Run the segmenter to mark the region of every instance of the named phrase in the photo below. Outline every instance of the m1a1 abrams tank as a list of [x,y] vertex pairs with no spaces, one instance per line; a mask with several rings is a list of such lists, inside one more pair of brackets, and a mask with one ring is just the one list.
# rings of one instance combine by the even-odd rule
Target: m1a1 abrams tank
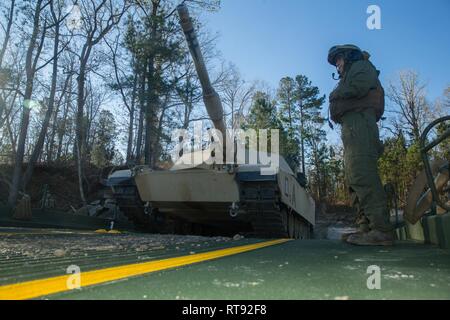
[[[278,155],[270,155],[279,157],[279,164],[273,174],[262,174],[262,165],[256,164],[217,163],[209,159],[192,166],[183,166],[184,160],[204,151],[200,150],[192,153],[183,154],[170,170],[154,170],[145,166],[138,166],[130,170],[115,171],[109,178],[108,183],[112,188],[113,195],[122,211],[140,227],[153,232],[210,233],[232,234],[240,232],[259,237],[310,238],[315,221],[315,203],[306,190],[301,175],[296,176],[283,158]],[[211,84],[186,5],[179,5],[178,10],[180,22],[188,44],[202,88],[204,101],[208,114],[217,130],[227,137],[220,98]],[[224,143],[223,148],[225,152],[232,143]]]

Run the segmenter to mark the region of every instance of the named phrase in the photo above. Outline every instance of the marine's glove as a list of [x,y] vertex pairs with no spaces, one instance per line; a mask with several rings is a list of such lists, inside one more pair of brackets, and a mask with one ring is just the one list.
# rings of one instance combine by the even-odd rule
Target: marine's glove
[[340,107],[341,103],[341,99],[339,99],[336,93],[336,89],[330,93],[329,97],[329,101],[330,115],[332,121],[336,123],[340,123],[340,119],[342,115],[342,108]]

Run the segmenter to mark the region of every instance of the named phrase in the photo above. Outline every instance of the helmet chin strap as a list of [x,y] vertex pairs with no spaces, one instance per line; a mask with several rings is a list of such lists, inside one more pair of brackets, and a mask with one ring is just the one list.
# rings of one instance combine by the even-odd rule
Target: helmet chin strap
[[332,78],[335,80],[340,80],[342,78],[342,74],[337,66],[336,65],[336,69],[338,74],[338,78],[336,78],[336,73],[332,73]]

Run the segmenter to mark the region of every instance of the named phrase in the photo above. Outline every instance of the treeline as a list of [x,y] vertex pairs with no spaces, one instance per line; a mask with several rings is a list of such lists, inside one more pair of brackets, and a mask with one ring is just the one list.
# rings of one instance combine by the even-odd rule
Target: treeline
[[[201,100],[200,87],[178,22],[175,7],[181,2],[173,0],[46,0],[11,0],[0,3],[2,32],[0,40],[0,152],[1,162],[14,165],[12,176],[2,175],[2,182],[9,187],[9,203],[14,206],[19,195],[26,191],[36,163],[60,163],[75,164],[78,172],[79,192],[83,203],[86,203],[86,166],[124,163],[128,160],[155,166],[159,160],[166,157],[170,142],[170,130],[175,127],[186,126],[197,117],[204,117],[204,113],[194,109]],[[227,85],[228,90],[234,90],[232,100],[236,100],[245,86],[240,79],[233,83],[239,76],[233,68],[222,67],[215,51],[214,36],[201,31],[200,37],[208,64],[221,66],[214,71],[216,85]],[[214,0],[186,1],[195,11],[219,9],[219,2]]]
[[[79,192],[82,202],[86,204],[87,179],[85,172],[88,166],[104,167],[132,162],[157,167],[170,160],[170,152],[175,142],[170,140],[174,129],[189,129],[194,121],[208,119],[203,105],[201,89],[175,10],[180,1],[170,0],[8,0],[0,3],[1,24],[0,37],[0,163],[14,166],[13,174],[7,175],[1,171],[0,182],[9,188],[8,202],[12,205],[26,192],[36,164],[76,165],[78,175]],[[229,128],[281,128],[282,153],[293,169],[307,173],[310,189],[316,198],[330,203],[347,202],[341,146],[327,142],[327,98],[303,75],[282,78],[276,91],[258,82],[250,82],[243,79],[234,65],[223,60],[216,47],[216,35],[209,33],[197,17],[195,23],[207,66],[225,107],[225,119]],[[449,89],[442,100],[431,103],[426,100],[425,89],[414,72],[403,74],[387,88],[391,104],[382,125],[386,128],[386,152],[380,162],[383,178],[393,180],[403,196],[420,164],[417,154],[417,137],[432,117],[449,112]],[[205,10],[220,10],[220,0],[185,0],[195,18]],[[448,157],[448,144],[439,152]]]

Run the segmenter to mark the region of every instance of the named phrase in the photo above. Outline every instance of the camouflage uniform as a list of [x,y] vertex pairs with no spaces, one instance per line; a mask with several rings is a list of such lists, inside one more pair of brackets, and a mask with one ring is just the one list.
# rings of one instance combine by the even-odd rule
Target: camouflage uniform
[[[382,94],[383,98],[382,104],[384,108],[384,93],[378,79],[378,72],[369,60],[359,60],[349,65],[337,87],[330,95],[330,110],[332,120],[342,125],[341,135],[344,147],[344,161],[346,178],[352,194],[353,202],[359,210],[359,221],[362,231],[375,230],[386,232],[391,231],[392,227],[389,222],[389,215],[387,207],[387,199],[377,170],[377,161],[382,152],[382,145],[379,136],[377,122],[381,116],[378,104]],[[374,92],[378,90],[378,95]]]

